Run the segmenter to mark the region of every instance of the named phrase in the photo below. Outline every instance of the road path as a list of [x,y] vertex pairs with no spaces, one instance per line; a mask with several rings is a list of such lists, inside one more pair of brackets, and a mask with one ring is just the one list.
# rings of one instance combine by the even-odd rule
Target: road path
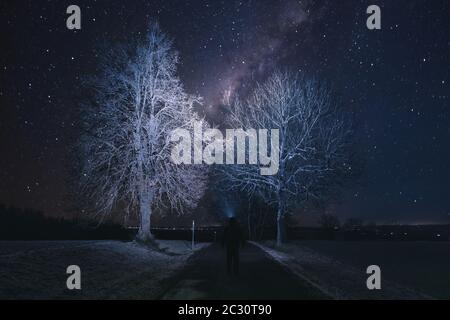
[[319,299],[328,298],[319,291],[295,276],[268,256],[261,249],[249,243],[241,251],[240,277],[232,277],[226,274],[225,255],[225,250],[217,244],[213,244],[194,255],[185,269],[174,279],[173,284],[160,298],[165,299]]

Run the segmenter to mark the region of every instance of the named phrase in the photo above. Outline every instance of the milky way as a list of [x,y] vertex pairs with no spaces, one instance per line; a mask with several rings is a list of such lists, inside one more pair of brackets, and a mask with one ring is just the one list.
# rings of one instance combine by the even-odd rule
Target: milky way
[[366,28],[366,8],[371,2],[361,0],[337,1],[166,1],[75,1],[82,9],[82,31],[68,31],[65,25],[67,2],[19,0],[3,4],[0,13],[2,44],[0,56],[0,203],[42,210],[50,214],[69,216],[72,208],[69,185],[71,166],[68,156],[74,141],[79,134],[78,104],[86,94],[82,85],[82,78],[96,72],[100,44],[111,45],[144,35],[150,18],[158,19],[162,27],[173,39],[181,58],[179,73],[187,91],[202,96],[205,104],[199,109],[211,122],[220,123],[224,118],[223,103],[237,95],[244,97],[251,91],[257,81],[263,81],[274,69],[285,69],[310,75],[324,80],[332,86],[337,98],[355,119],[355,137],[365,161],[365,171],[360,181],[347,190],[341,199],[329,205],[326,210],[344,216],[356,216],[377,222],[450,222],[450,168],[449,85],[450,47],[448,35],[450,10],[448,1],[376,1],[382,11],[382,30],[371,31]]

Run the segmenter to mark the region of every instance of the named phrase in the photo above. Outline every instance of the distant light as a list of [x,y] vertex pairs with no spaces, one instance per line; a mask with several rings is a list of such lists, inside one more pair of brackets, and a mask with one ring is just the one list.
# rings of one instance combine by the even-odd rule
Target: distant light
[[438,234],[435,236],[439,237],[442,235]]

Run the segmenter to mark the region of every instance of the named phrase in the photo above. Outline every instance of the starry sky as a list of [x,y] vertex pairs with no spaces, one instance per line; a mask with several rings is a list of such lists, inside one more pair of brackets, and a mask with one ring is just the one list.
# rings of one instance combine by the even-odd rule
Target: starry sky
[[[0,203],[38,209],[55,216],[70,216],[71,207],[68,184],[71,168],[68,154],[79,131],[78,107],[84,93],[81,79],[95,73],[101,48],[144,35],[150,19],[157,19],[165,32],[172,38],[181,58],[179,73],[187,91],[204,97],[205,103],[200,111],[213,123],[223,120],[221,104],[234,94],[245,96],[256,82],[262,80],[277,68],[307,73],[323,79],[332,85],[344,107],[355,119],[355,136],[365,160],[365,168],[361,179],[345,191],[340,201],[329,205],[328,210],[344,217],[358,217],[367,221],[411,223],[450,223],[450,129],[449,122],[450,106],[450,2],[445,0],[417,1],[346,0],[342,1],[236,1],[228,0],[138,1],[80,1],[8,0],[0,3],[1,44],[0,59]],[[382,30],[371,31],[366,28],[366,8],[373,3],[381,7]],[[66,9],[71,3],[81,7],[82,29],[77,31],[66,29]]]

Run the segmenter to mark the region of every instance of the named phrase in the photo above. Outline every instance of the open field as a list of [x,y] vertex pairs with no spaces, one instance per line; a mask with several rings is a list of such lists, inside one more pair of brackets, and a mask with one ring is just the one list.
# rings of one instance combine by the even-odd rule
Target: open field
[[[157,296],[165,287],[168,280],[184,266],[187,260],[192,254],[188,241],[160,241],[160,247],[164,252],[159,251],[131,242],[109,241],[0,241],[0,299],[151,299]],[[67,290],[66,285],[66,267],[73,264],[81,267],[81,290]],[[199,249],[205,245],[197,245]]]
[[[372,298],[376,299],[425,298],[450,299],[450,242],[378,241],[295,241],[284,245],[281,249],[274,248],[283,255],[279,259],[285,259],[288,264],[296,266],[302,274],[320,284],[339,298]],[[377,265],[381,268],[382,278],[382,291],[370,291],[365,287],[366,269],[370,265]],[[264,242],[266,246],[273,249],[273,242]]]

